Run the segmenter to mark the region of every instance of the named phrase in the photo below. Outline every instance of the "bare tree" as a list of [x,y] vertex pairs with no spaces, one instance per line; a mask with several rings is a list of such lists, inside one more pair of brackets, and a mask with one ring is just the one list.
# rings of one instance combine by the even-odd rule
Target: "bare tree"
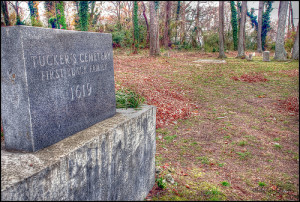
[[172,1],[166,1],[165,10],[165,18],[164,35],[164,47],[167,49],[169,47],[170,41],[169,33],[170,33],[169,27],[170,21],[171,11]]
[[155,9],[155,2],[153,1],[151,1],[149,2],[150,6],[150,56],[156,56],[160,55],[159,40],[159,30],[158,32],[159,26],[158,21],[158,17],[157,13]]
[[258,20],[258,24],[257,39],[257,50],[260,54],[262,51],[262,42],[261,38],[262,28],[262,16],[264,4],[264,1],[259,1],[259,5]]
[[288,6],[289,1],[280,1],[279,10],[279,15],[277,32],[276,39],[275,49],[275,53],[274,60],[281,61],[286,60],[287,58],[287,53],[284,47],[284,43],[285,31],[286,22]]
[[292,59],[299,60],[299,22],[298,20],[297,32],[296,34],[294,43],[293,48],[292,55]]
[[1,10],[4,17],[4,21],[6,26],[10,25],[9,24],[9,20],[8,7],[7,1],[1,1]]
[[121,13],[122,5],[121,1],[112,1],[110,2],[114,5],[117,17],[117,25],[118,29],[121,29]]
[[14,9],[16,13],[16,17],[20,19],[19,12],[19,1],[15,1],[15,4],[13,4],[10,0],[9,2],[10,4]]
[[290,10],[289,8],[291,19],[290,17],[292,29],[293,33],[295,30],[293,18],[293,12],[292,3],[290,0]]
[[226,56],[225,57],[224,46],[224,40],[225,42],[224,37],[224,1],[219,1],[219,58],[225,58]]
[[195,29],[193,38],[192,42],[192,46],[195,47],[196,47],[197,43],[198,43],[199,33],[199,25],[200,9],[200,1],[198,1],[197,4],[196,10],[195,25]]
[[180,42],[182,45],[185,41],[186,37],[186,15],[187,11],[186,10],[190,5],[193,2],[191,1],[188,2],[182,1],[180,8]]
[[242,8],[241,17],[239,33],[238,48],[238,53],[237,57],[241,57],[241,58],[245,57],[245,52],[244,41],[245,35],[244,37],[245,31],[246,14],[247,10],[247,1],[242,1],[242,5],[241,10]]
[[180,10],[181,15],[180,18],[181,18],[180,21],[180,43],[183,44],[185,40],[186,35],[185,26],[186,28],[185,13],[186,13],[185,10],[185,1],[182,1],[181,7]]
[[146,8],[144,3],[142,0],[143,8],[143,14],[145,21],[147,29],[147,36],[146,45],[148,46],[150,40],[149,27],[148,20],[146,14]]

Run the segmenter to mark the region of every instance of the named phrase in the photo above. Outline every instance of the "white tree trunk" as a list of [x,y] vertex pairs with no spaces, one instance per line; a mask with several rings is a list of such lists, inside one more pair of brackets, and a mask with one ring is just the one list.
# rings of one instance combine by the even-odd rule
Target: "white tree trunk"
[[225,58],[226,56],[225,57],[224,46],[224,1],[219,1],[219,58]]
[[299,21],[298,23],[297,30],[295,41],[293,47],[292,55],[292,59],[299,60]]
[[153,1],[151,1],[149,2],[150,6],[150,56],[155,56],[160,55],[159,40],[158,23],[158,18],[157,14],[155,10],[155,2]]
[[247,5],[247,1],[242,1],[242,5],[241,9],[242,9],[241,15],[240,28],[239,32],[238,49],[238,53],[237,57],[245,57],[244,42],[245,35],[244,37],[245,31],[244,33],[246,19]]
[[164,36],[164,45],[165,49],[168,49],[170,40],[169,35],[170,31],[169,30],[170,19],[171,15],[171,11],[172,3],[171,1],[167,1],[165,7],[165,19]]
[[285,31],[286,22],[288,6],[289,2],[287,1],[280,1],[279,12],[278,26],[276,40],[275,49],[275,53],[274,60],[281,61],[283,61],[287,59],[287,53],[284,47],[284,43]]
[[261,39],[262,27],[262,15],[263,11],[264,1],[259,1],[259,6],[258,21],[258,25],[257,40],[257,50],[260,54],[262,51],[262,43]]

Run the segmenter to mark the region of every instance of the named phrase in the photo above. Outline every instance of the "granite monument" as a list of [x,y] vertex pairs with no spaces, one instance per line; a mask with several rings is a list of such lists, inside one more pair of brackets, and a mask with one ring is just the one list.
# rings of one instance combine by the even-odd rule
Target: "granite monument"
[[270,52],[268,51],[264,51],[263,54],[263,61],[265,62],[269,62],[270,60]]
[[42,149],[114,115],[116,111],[112,43],[112,34],[52,29],[25,26],[12,26],[8,27],[1,27],[1,113],[5,138],[5,149],[32,152]]

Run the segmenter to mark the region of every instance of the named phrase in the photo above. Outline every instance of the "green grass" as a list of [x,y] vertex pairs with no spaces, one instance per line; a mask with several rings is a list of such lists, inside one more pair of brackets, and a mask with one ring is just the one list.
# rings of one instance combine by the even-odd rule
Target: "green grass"
[[171,132],[167,129],[163,128],[160,128],[156,129],[156,132],[164,135],[167,135]]
[[241,141],[237,143],[239,146],[243,146],[247,145],[247,141],[243,141],[245,140]]
[[251,153],[248,151],[244,152],[235,152],[240,156],[238,157],[242,160],[245,160],[250,157],[251,157]]
[[230,183],[226,181],[224,181],[220,183],[222,184],[222,185],[226,187],[230,186]]
[[205,192],[205,194],[208,198],[208,201],[219,201],[224,200],[223,195],[217,188],[214,188],[210,190]]
[[280,138],[274,138],[274,141],[280,141]]
[[[161,139],[156,141],[158,155],[155,160],[161,165],[170,164],[159,177],[169,173],[172,167],[178,185],[167,184],[167,188],[153,198],[153,200],[187,200],[194,201],[227,200],[244,201],[254,198],[258,200],[296,200],[299,195],[297,189],[299,176],[296,172],[299,158],[298,150],[299,144],[297,115],[289,115],[285,110],[279,111],[279,101],[291,97],[298,97],[299,87],[299,76],[289,76],[285,73],[297,72],[299,68],[299,61],[293,61],[288,63],[272,61],[267,63],[261,61],[263,57],[257,56],[250,62],[229,56],[224,64],[197,64],[192,63],[199,58],[214,59],[215,55],[202,54],[201,51],[195,52],[178,53],[172,50],[169,57],[159,57],[148,60],[148,51],[140,60],[146,64],[139,67],[134,67],[134,63],[129,75],[123,75],[123,80],[142,71],[141,78],[154,76],[163,78],[160,85],[153,85],[153,90],[163,90],[160,95],[167,99],[164,108],[176,98],[168,94],[164,94],[167,86],[171,91],[187,97],[191,102],[185,104],[197,103],[197,112],[188,117],[178,120],[176,125],[171,124],[156,130]],[[246,74],[252,75],[252,73],[258,73],[269,80],[265,82],[257,82],[251,83],[233,80],[232,76],[240,77]],[[235,186],[225,177],[229,173],[234,173],[235,178],[232,182]],[[283,175],[285,173],[294,177],[289,179]],[[273,191],[271,186],[277,186],[278,190]],[[291,190],[295,193],[288,193],[282,190]],[[151,66],[155,67],[151,73]],[[135,68],[139,70],[131,73]],[[168,82],[164,85],[164,78]],[[273,144],[278,142],[280,146]],[[171,141],[175,143],[166,144]],[[178,137],[173,137],[175,133]],[[184,185],[188,184],[189,188]],[[243,193],[243,189],[247,194]]]
[[267,184],[263,182],[262,182],[258,182],[258,185],[261,187],[263,187]]
[[282,147],[283,146],[279,144],[275,144],[274,147],[277,149],[281,149]]
[[172,140],[178,136],[176,135],[172,135],[170,136],[164,136],[164,138],[168,144],[169,143],[172,141],[174,141]]
[[201,157],[196,157],[196,159],[200,160],[202,164],[209,164],[209,159],[205,156],[199,156]]
[[116,94],[116,108],[140,108],[140,107],[143,103],[145,100],[146,99],[137,94],[133,91],[129,89],[121,89],[117,91],[116,90],[115,96]]

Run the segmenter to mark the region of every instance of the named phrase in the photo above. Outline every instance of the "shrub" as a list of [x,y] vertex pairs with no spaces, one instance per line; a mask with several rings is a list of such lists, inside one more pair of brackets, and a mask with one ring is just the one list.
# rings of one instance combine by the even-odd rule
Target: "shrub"
[[145,99],[131,90],[129,89],[121,89],[117,91],[116,92],[116,108],[139,108],[143,103],[145,100]]
[[204,36],[204,47],[203,47],[205,52],[214,52],[212,51],[218,52],[219,50],[218,51],[219,44],[218,46],[219,38],[218,33],[215,33],[211,32],[213,33],[207,32],[209,33],[204,33],[203,38]]
[[115,31],[117,32],[112,32],[112,40],[115,45],[113,46],[121,46],[121,42],[123,41],[125,36],[123,32],[121,31]]
[[165,179],[164,181],[162,177],[161,177],[157,179],[156,180],[157,184],[159,188],[165,189],[166,188],[166,184]]
[[294,44],[294,40],[296,35],[296,32],[291,32],[290,36],[287,37],[285,41],[285,49],[287,52],[291,52],[291,50]]

